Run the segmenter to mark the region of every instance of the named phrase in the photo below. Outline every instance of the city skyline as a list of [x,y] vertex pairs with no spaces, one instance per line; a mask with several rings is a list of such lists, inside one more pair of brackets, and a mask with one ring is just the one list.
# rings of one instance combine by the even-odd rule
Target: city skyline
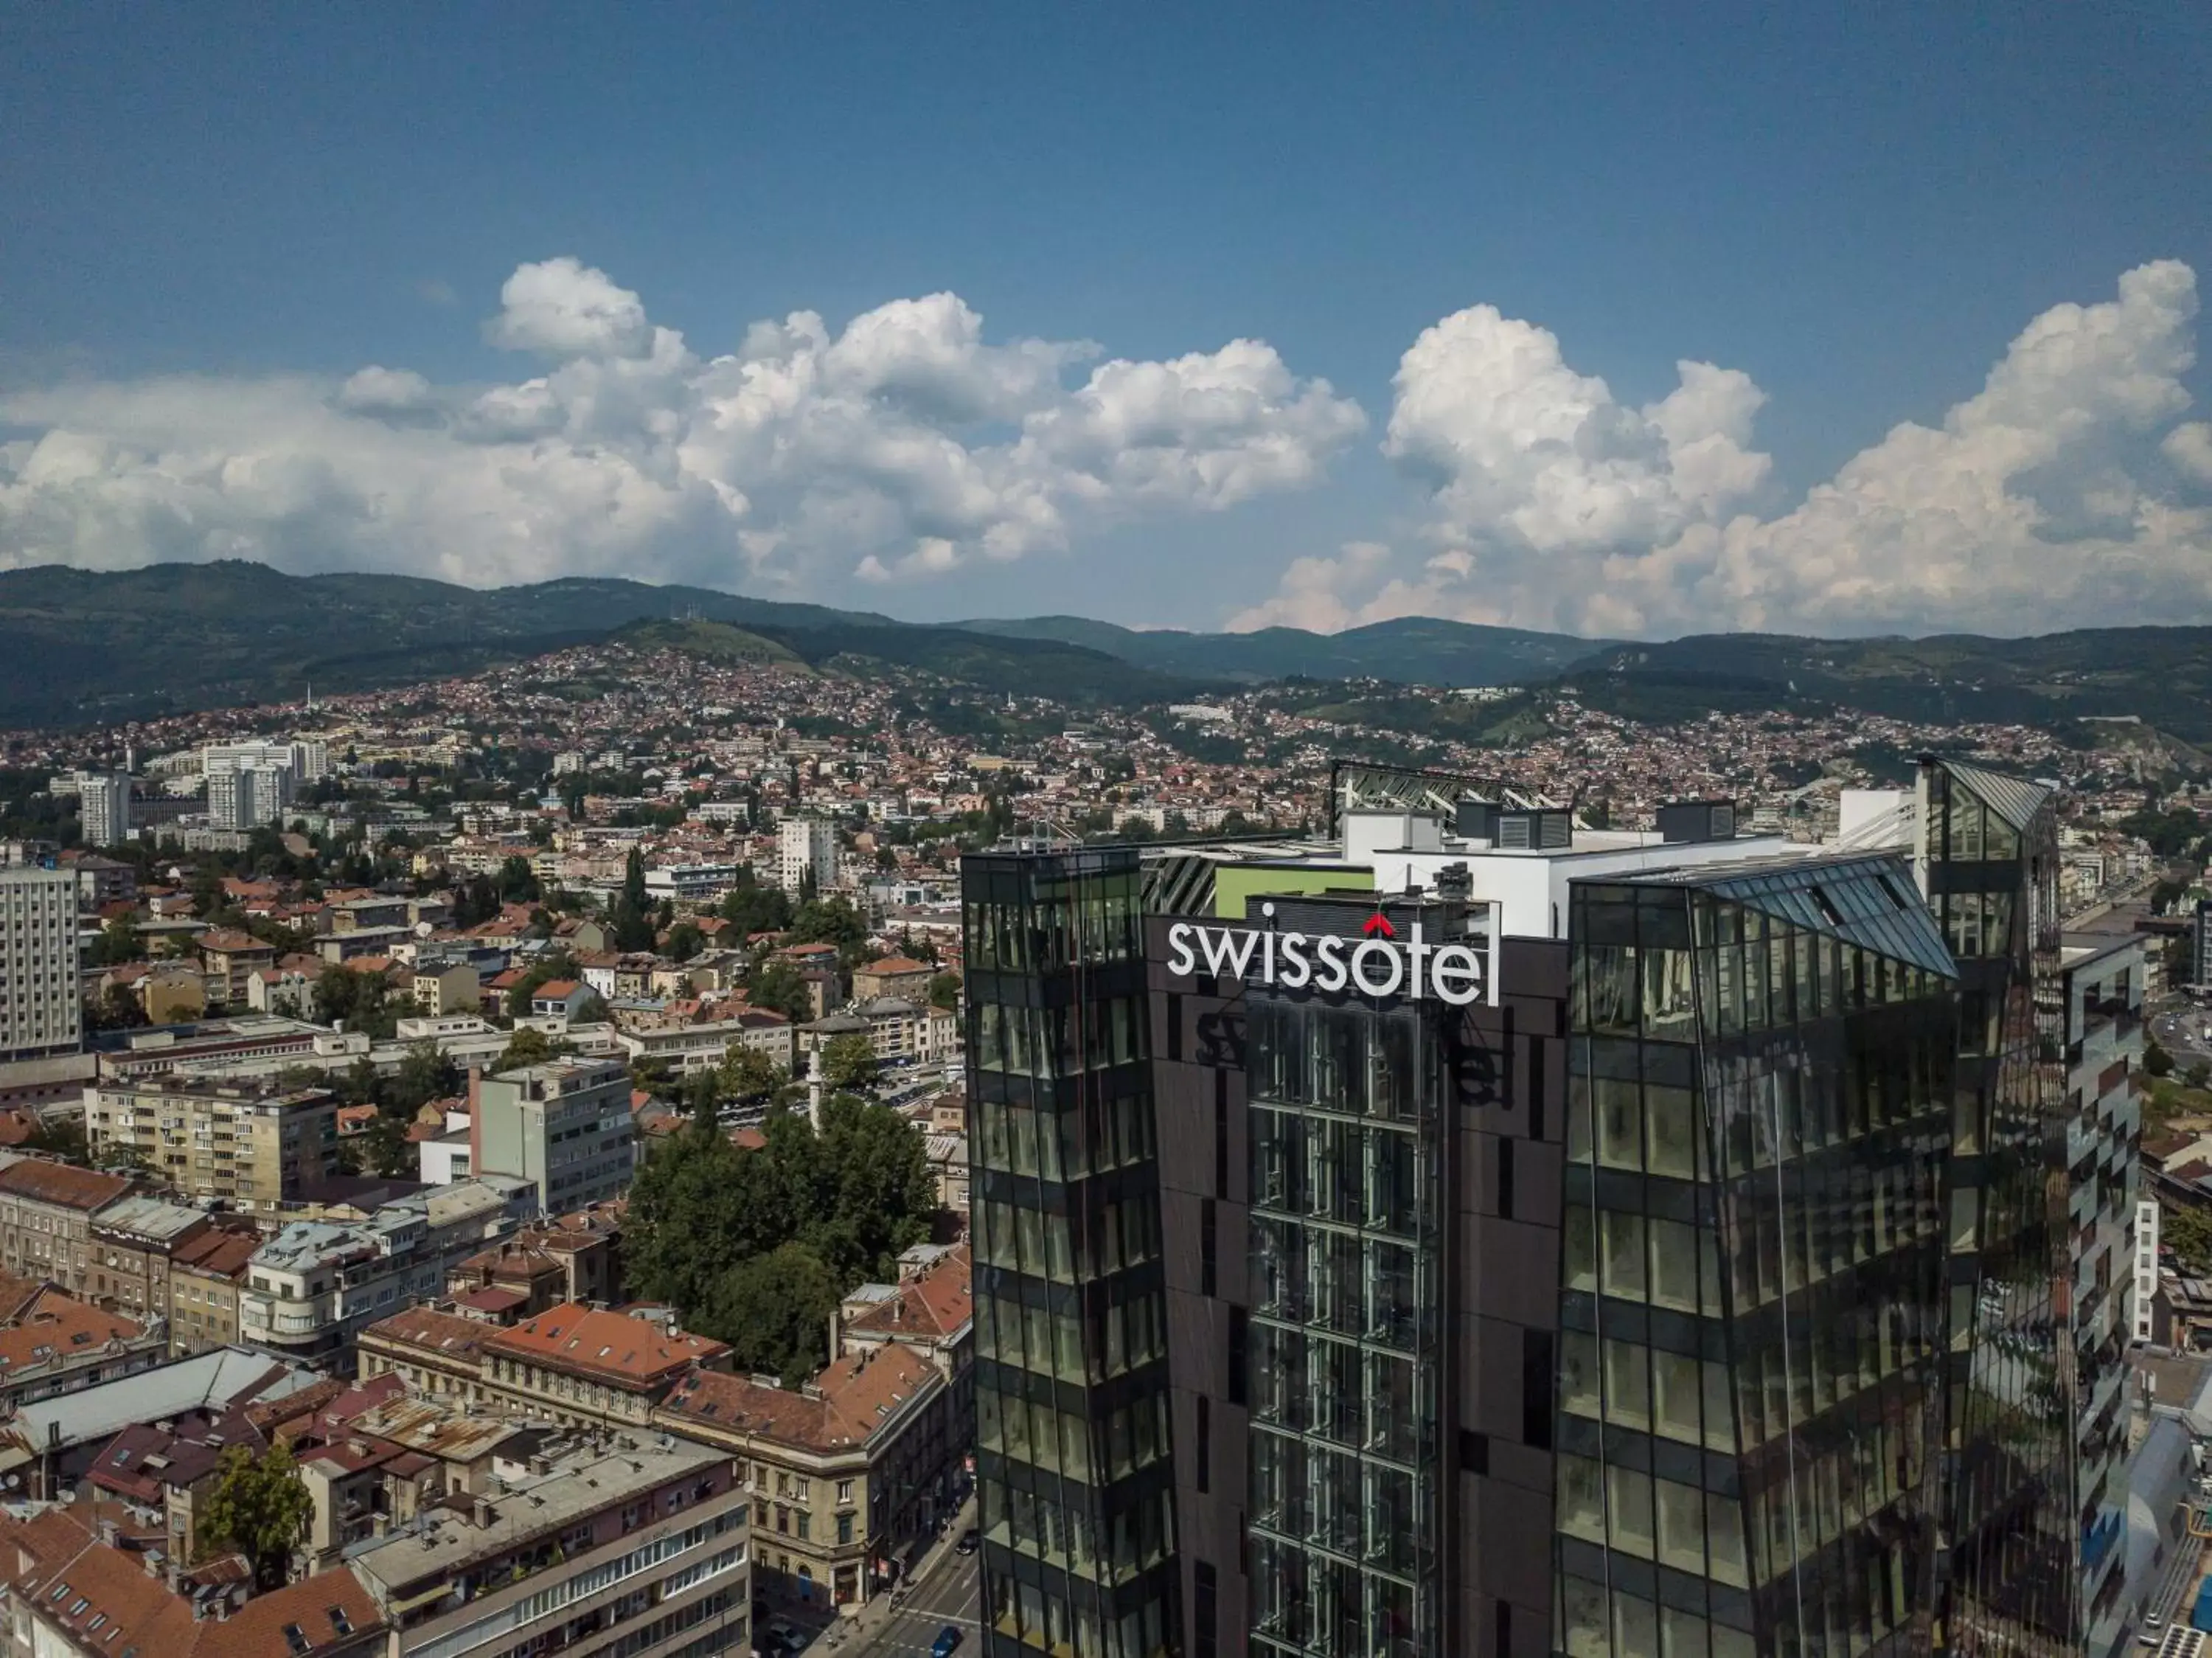
[[663,19],[614,40],[582,21],[524,35],[492,24],[362,34],[334,20],[244,50],[236,20],[144,21],[128,38],[77,20],[23,20],[14,81],[29,162],[1,200],[23,231],[0,256],[0,565],[257,556],[288,570],[366,569],[490,582],[616,574],[861,606],[921,620],[1070,611],[1135,625],[1316,626],[1425,613],[1626,638],[1741,627],[1844,635],[2200,619],[2212,612],[2212,432],[2197,407],[2195,272],[2206,267],[2192,82],[2205,32],[2157,17],[1994,29],[1797,18],[1778,36],[1723,12],[1674,30],[1568,12],[1545,20],[1360,28],[1295,10],[1248,29],[1228,10],[1167,40],[1128,23],[856,14],[820,31]]

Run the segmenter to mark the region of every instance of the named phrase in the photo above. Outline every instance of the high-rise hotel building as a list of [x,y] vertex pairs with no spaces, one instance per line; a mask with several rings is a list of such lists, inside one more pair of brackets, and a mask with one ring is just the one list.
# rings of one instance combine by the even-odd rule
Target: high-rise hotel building
[[[1655,832],[1590,831],[1545,805],[1470,798],[1425,773],[1354,772],[1330,838],[1190,848],[1012,848],[965,859],[986,1651],[1140,1655],[1618,1655],[1629,1658],[2073,1650],[2121,1628],[2111,1543],[2134,1195],[2123,970],[2077,953],[2074,989],[2057,945],[2049,802],[2036,787],[1932,760],[1887,828],[1826,850],[1740,835],[1724,802],[1668,808]],[[2075,1048],[2095,1076],[2067,1088]]]

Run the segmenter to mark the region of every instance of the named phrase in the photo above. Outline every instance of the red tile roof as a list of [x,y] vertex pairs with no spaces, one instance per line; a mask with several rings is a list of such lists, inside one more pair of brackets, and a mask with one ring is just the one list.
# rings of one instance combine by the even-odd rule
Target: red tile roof
[[0,1169],[0,1191],[63,1207],[93,1212],[121,1197],[131,1189],[128,1179],[40,1159],[27,1158]]
[[695,1335],[668,1336],[651,1322],[569,1301],[483,1340],[484,1350],[556,1369],[586,1375],[637,1391],[662,1383],[694,1365],[720,1360],[730,1350],[723,1344]]

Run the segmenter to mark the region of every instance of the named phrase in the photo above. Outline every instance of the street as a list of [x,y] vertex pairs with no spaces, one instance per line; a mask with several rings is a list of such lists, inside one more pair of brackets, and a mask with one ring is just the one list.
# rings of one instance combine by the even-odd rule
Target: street
[[959,1533],[948,1531],[948,1543],[924,1569],[894,1609],[880,1622],[872,1617],[843,1643],[852,1658],[911,1658],[911,1655],[928,1655],[939,1632],[950,1624],[961,1631],[960,1658],[969,1658],[977,1649],[980,1586],[979,1555],[959,1556],[949,1544]]
[[2178,1070],[2185,1070],[2198,1060],[2212,1061],[2212,1039],[2205,1033],[2212,1026],[2212,1009],[2184,1001],[2168,1002],[2149,1017],[2150,1033],[2155,1042],[2174,1058]]

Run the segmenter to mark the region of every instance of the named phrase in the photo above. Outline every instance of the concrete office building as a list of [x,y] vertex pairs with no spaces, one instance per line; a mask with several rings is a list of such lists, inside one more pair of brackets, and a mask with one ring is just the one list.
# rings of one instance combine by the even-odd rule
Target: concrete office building
[[75,777],[80,804],[80,826],[84,844],[91,848],[117,844],[131,838],[131,779],[125,775],[104,772],[79,772]]
[[635,1160],[629,1072],[621,1062],[609,1059],[563,1058],[481,1078],[471,1087],[469,1168],[476,1175],[495,1173],[521,1177],[537,1184],[541,1211],[550,1215],[565,1214],[623,1194],[633,1175]]
[[2212,986],[2212,899],[2199,899],[2197,903],[2191,923],[2191,970],[2190,982],[2197,986]]
[[0,1062],[79,1052],[83,1046],[77,911],[78,879],[73,871],[13,865],[0,869]]
[[[2043,791],[1973,768],[1930,762],[1890,832],[1827,850],[1738,834],[1727,802],[1682,802],[1650,832],[1587,830],[1543,802],[1472,799],[1430,775],[1361,768],[1328,838],[1176,848],[1006,848],[963,859],[986,1653],[1049,1643],[1077,1653],[1604,1655],[2063,1651],[2118,1624],[2104,1554],[2121,1276],[2132,1259],[2131,1156],[2115,964],[2078,961],[2081,1066],[2095,1083],[2072,1111]],[[1164,1309],[1171,1505],[1160,1512],[1154,1298]],[[1131,913],[1141,912],[1144,999],[1127,1002]]]
[[778,868],[780,885],[788,893],[797,894],[805,876],[810,874],[816,890],[826,893],[836,881],[837,843],[835,823],[807,815],[785,818],[778,826]]

